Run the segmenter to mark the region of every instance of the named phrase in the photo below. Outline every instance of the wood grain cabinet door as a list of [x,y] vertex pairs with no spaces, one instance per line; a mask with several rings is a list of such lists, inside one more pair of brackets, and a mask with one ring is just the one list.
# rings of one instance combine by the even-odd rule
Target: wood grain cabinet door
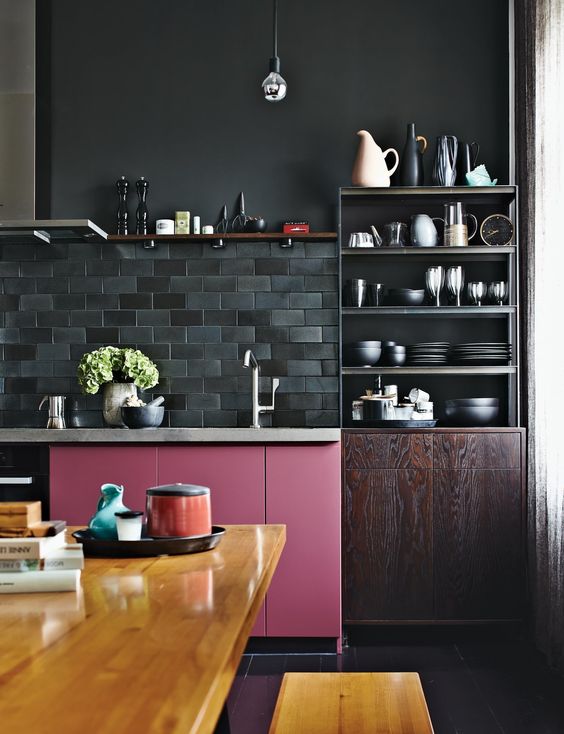
[[432,518],[432,471],[424,469],[376,469],[368,471],[345,470],[344,581],[344,619],[348,623],[389,620],[429,619],[433,617]]
[[520,451],[520,435],[516,433],[453,434],[435,436],[435,462],[438,467],[434,472],[434,561],[436,617],[443,620],[492,620],[521,618],[524,595],[523,498]]

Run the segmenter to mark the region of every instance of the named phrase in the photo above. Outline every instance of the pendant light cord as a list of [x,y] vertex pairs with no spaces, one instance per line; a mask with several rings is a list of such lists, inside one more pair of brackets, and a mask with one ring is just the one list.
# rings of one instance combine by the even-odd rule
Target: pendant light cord
[[277,10],[278,0],[273,0],[274,13],[273,16],[273,56],[276,57],[278,56],[277,47]]

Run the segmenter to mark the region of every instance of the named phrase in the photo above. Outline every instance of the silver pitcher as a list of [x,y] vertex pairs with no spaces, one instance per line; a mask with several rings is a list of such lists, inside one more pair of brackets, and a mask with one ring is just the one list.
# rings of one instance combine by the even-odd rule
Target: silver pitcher
[[48,401],[49,414],[48,415],[47,429],[65,429],[66,427],[64,416],[64,406],[65,396],[44,396],[39,405],[39,409],[41,409],[44,403]]

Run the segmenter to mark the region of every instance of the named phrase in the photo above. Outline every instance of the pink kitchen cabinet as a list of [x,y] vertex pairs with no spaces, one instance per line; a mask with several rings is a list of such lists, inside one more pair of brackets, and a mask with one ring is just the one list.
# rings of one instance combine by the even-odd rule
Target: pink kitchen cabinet
[[[265,524],[265,473],[264,469],[265,449],[264,445],[194,445],[158,447],[158,484],[166,484],[179,482],[204,485],[210,488],[211,496],[212,522],[217,525],[232,524]],[[251,635],[256,636],[265,636],[265,610],[264,605],[260,610]]]
[[230,524],[263,524],[265,520],[265,504],[264,445],[209,445],[175,446],[159,447],[157,476],[159,485],[180,482],[208,486],[211,491],[212,522],[217,525]]
[[341,452],[339,443],[301,445],[275,445],[266,447],[266,522],[287,524],[286,544],[267,596],[267,636],[333,637],[340,641],[341,631],[341,524],[340,520],[341,506]]
[[157,448],[152,446],[89,446],[50,446],[50,501],[52,518],[66,520],[68,524],[85,525],[96,510],[101,484],[112,483],[123,485],[125,489],[123,499],[126,506],[132,509],[145,509],[145,492],[148,487],[155,486],[157,475]]

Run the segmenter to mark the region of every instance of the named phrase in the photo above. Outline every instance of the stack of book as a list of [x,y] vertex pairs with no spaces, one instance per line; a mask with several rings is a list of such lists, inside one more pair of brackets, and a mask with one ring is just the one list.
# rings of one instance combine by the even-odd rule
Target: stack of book
[[[36,519],[37,508],[29,509],[29,505],[41,503],[0,503],[0,593],[18,593],[64,591],[78,591],[81,571],[84,566],[84,558],[82,544],[67,544],[65,534],[65,523],[59,521],[41,522]],[[31,516],[33,522],[27,523]]]

